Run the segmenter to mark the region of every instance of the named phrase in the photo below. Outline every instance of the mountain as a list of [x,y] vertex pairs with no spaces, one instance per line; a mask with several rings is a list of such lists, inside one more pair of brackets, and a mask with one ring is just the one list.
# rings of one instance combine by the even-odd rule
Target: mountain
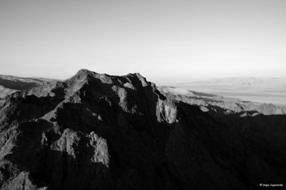
[[39,79],[33,78],[27,78],[19,77],[4,75],[0,75],[0,99],[2,99],[8,95],[16,91],[29,90],[33,88],[34,87],[42,85],[48,82],[53,81],[49,79],[45,79],[41,78]]
[[7,96],[0,108],[0,189],[125,189],[227,189],[256,189],[260,183],[273,183],[286,184],[286,152],[285,129],[286,117],[282,114],[271,115],[257,114],[243,114],[236,112],[222,112],[201,111],[200,106],[178,99],[174,94],[161,90],[138,73],[121,76],[115,76],[97,73],[86,70],[80,70],[76,75],[64,81],[49,82],[30,89],[16,92]]
[[256,101],[261,103],[265,103],[265,102],[269,103],[280,104],[286,105],[286,78],[267,78],[245,77],[246,78],[240,77],[234,77],[230,78],[222,78],[209,80],[193,81],[188,83],[184,83],[176,84],[175,86],[180,88],[184,88],[190,90],[199,91],[209,93],[216,94],[229,97],[238,98],[245,100],[252,101]]

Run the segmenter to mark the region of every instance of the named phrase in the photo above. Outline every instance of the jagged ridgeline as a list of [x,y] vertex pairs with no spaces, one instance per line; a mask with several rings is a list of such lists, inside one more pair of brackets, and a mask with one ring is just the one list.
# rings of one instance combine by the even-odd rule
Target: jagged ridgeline
[[1,189],[91,189],[114,189],[119,190],[142,189],[220,189],[255,189],[260,182],[279,183],[286,182],[286,139],[286,120],[284,115],[267,115],[259,114],[241,117],[241,114],[228,114],[209,112],[202,112],[198,106],[166,95],[158,90],[156,86],[139,74],[130,74],[123,76],[115,76],[100,74],[86,70],[80,70],[76,75],[66,81],[50,81],[36,85],[35,87],[15,92],[6,96],[0,106],[0,183]]

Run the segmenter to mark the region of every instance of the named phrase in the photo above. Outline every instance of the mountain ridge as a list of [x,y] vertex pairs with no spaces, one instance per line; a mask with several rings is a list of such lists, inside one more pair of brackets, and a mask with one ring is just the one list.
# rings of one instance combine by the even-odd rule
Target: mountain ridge
[[7,96],[0,109],[0,189],[123,189],[241,189],[255,189],[260,182],[285,182],[285,152],[283,148],[286,144],[283,136],[286,132],[283,126],[286,121],[285,116],[281,115],[277,116],[270,115],[242,116],[235,113],[226,116],[224,112],[202,112],[198,105],[188,103],[162,93],[155,85],[139,74],[130,74],[122,76],[116,76],[96,73],[86,70],[81,70],[72,77],[63,81],[55,81],[43,84],[29,90],[19,91]]

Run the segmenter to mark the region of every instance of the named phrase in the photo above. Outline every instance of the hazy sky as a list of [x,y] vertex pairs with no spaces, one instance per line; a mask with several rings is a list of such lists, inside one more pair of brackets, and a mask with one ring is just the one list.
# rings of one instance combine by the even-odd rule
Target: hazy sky
[[37,76],[59,78],[65,78],[71,76],[80,68],[86,68],[100,73],[121,74],[132,72],[140,72],[151,80],[158,81],[178,80],[179,81],[200,78],[240,76],[286,76],[286,0],[188,0],[184,1],[152,0],[89,0],[0,0],[0,73],[27,76]]

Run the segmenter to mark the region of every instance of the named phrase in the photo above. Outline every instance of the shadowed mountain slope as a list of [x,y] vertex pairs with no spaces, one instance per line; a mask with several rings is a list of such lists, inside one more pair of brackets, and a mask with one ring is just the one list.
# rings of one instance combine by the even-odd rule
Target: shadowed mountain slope
[[[123,76],[115,76],[100,74],[86,70],[80,70],[76,75],[68,80],[44,84],[26,91],[17,92],[7,96],[0,108],[0,189],[139,189],[250,189],[255,189],[260,182],[285,182],[285,143],[282,138],[285,134],[285,130],[281,123],[286,121],[284,116],[263,116],[247,118],[234,115],[230,117],[217,116],[207,112],[202,112],[198,106],[179,101],[161,93],[154,84],[149,82],[139,74],[130,74]],[[254,120],[255,125],[247,124],[248,120]],[[272,127],[277,131],[269,136]],[[275,120],[277,125],[272,125]]]

